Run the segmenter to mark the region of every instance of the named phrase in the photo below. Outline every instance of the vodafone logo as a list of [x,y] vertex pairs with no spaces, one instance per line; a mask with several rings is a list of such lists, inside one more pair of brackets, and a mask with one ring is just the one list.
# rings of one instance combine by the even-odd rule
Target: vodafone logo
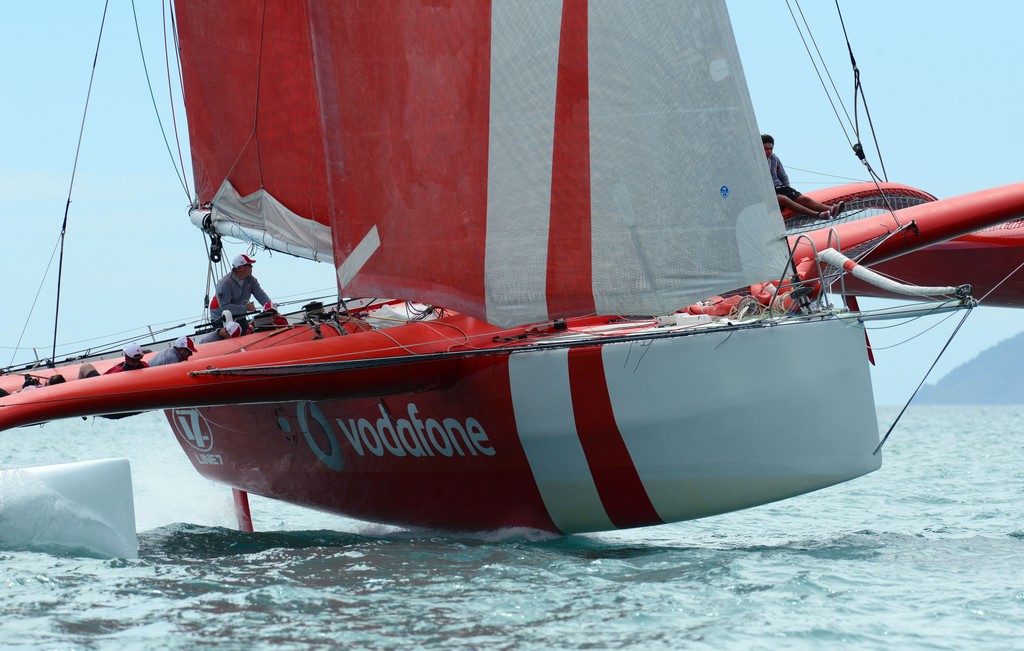
[[380,418],[372,420],[365,418],[328,420],[315,402],[303,401],[298,404],[298,424],[310,448],[323,463],[335,471],[341,471],[344,466],[342,442],[347,444],[346,448],[363,457],[369,455],[381,457],[385,455],[416,458],[441,456],[445,457],[466,456],[494,456],[496,452],[486,432],[477,419],[470,417],[463,421],[453,418],[440,419],[421,416],[415,403],[409,403],[406,408],[407,418],[395,419],[379,404]]
[[[298,404],[298,422],[305,439],[313,452],[325,465],[334,470],[340,472],[344,466],[344,462],[337,439],[328,421],[316,403],[304,401]],[[324,451],[311,430],[310,418],[313,422],[312,425],[320,431],[326,438],[329,445],[329,451]]]
[[212,432],[208,424],[196,408],[173,409],[172,413],[175,432],[192,447],[201,452],[209,451],[213,446],[213,437]]

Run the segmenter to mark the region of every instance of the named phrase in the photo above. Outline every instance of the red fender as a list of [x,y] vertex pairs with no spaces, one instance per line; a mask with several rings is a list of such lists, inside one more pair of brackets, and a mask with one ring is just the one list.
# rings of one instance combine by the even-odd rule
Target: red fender
[[704,314],[712,316],[728,316],[743,297],[738,295],[734,295],[727,298],[716,296],[704,301],[688,306],[685,311],[690,314]]

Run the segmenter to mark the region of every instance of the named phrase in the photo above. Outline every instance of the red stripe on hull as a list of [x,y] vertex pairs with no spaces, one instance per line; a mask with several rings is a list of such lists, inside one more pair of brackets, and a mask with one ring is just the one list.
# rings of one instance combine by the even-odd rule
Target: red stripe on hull
[[556,96],[547,273],[546,288],[549,314],[554,317],[595,312],[592,290],[590,247],[579,247],[578,242],[590,242],[591,235],[589,88],[588,61],[588,17],[586,0],[565,0],[563,7]]
[[601,347],[572,350],[568,358],[572,398],[577,431],[601,500],[611,521],[619,528],[637,527],[663,523],[654,508],[639,476],[616,424],[605,377]]

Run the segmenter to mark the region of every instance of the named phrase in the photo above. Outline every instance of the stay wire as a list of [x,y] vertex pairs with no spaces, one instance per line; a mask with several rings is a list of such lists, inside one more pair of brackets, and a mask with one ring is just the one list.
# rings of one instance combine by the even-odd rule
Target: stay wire
[[[175,173],[178,177],[179,182],[186,193],[186,196],[191,200],[190,192],[182,172],[178,170],[178,164],[171,149],[162,120],[153,89],[146,61],[135,5],[135,0],[132,0],[132,8],[136,31],[144,72],[146,78],[147,84],[154,110],[163,139]],[[173,100],[172,103],[172,115],[173,113]],[[179,149],[179,159],[180,157],[180,147]]]
[[835,0],[836,9],[847,48],[854,76],[854,128],[857,141],[854,150],[860,160],[866,165],[874,177],[874,173],[866,159],[861,141],[859,127],[859,114],[856,109],[857,105],[858,95],[863,102],[864,108],[872,138],[882,171],[882,178],[887,181],[887,172],[885,168],[884,161],[873,124],[860,76],[860,72],[855,57],[839,4],[839,0]]
[[923,385],[941,357],[955,337],[967,318],[974,309],[969,307],[966,312],[935,359],[906,403],[903,407],[874,451],[872,455],[877,455],[893,431],[899,421]]
[[58,273],[52,349],[51,356],[51,363],[55,362],[58,330],[64,249],[72,193],[84,134],[84,130],[92,88],[95,77],[99,52],[109,4],[109,0],[105,3],[98,37],[92,67],[76,150],[63,220],[60,233],[60,252],[58,262]]
[[[888,181],[887,174],[876,132],[874,128],[860,76],[860,71],[855,58],[849,36],[839,4],[839,0],[835,0],[835,6],[849,56],[854,78],[853,126],[856,143],[852,145],[854,153],[864,166],[883,199],[885,206],[897,225],[902,230],[903,225],[895,214],[895,210],[888,197],[881,189],[880,181]],[[882,177],[879,177],[868,160],[861,141],[859,122],[858,98],[863,102],[864,108],[875,149],[882,171]]]
[[49,272],[62,240],[62,236],[58,236],[50,256],[47,266],[42,275],[36,294],[30,307],[29,312],[19,336],[19,338],[12,351],[12,357],[7,367],[13,367],[16,356],[21,349],[21,345],[31,320],[31,316],[34,311],[37,304],[45,283],[45,279]]
[[982,302],[993,292],[1001,285],[1020,270],[1024,266],[1024,262],[1023,262],[1013,270],[997,283],[987,292],[979,299],[979,303]]
[[256,136],[255,143],[257,167],[260,175],[260,188],[265,188],[263,173],[260,143],[258,136],[258,125],[260,96],[264,43],[266,37],[265,33],[267,1],[264,1],[260,21],[260,36],[259,49],[257,61],[255,103],[254,110],[253,133]]
[[[798,0],[791,0],[795,5],[803,23],[802,27],[794,12],[789,0],[787,0],[787,5],[796,29],[803,43],[809,59],[846,139],[857,157],[865,167],[871,180],[882,196],[888,210],[892,214],[897,226],[903,226],[895,215],[895,211],[888,199],[881,191],[879,177],[872,168],[864,153],[862,144],[860,143],[857,94],[858,88],[863,94],[859,79],[859,70],[853,57],[852,49],[841,14],[839,18],[853,66],[855,81],[853,119],[849,114],[813,35],[813,31],[803,12]],[[818,66],[819,61],[832,86],[831,92]],[[837,100],[846,116],[845,124],[836,107]],[[856,142],[852,140],[847,129],[848,125],[852,128]],[[817,59],[808,44],[808,37],[813,44]],[[874,138],[875,146],[878,151],[878,138]],[[865,98],[865,111],[867,111]],[[885,173],[883,162],[883,174]],[[807,36],[803,35],[806,30]]]
[[[192,197],[188,185],[187,175],[184,164],[184,159],[181,149],[181,143],[176,116],[172,78],[170,66],[171,56],[167,49],[168,36],[167,19],[168,3],[163,3],[163,36],[165,60],[165,66],[167,75],[168,97],[170,107],[172,126],[178,154],[178,161],[186,192],[190,201]],[[172,27],[173,41],[177,43],[176,30],[172,14]],[[179,81],[181,81],[180,66],[176,55],[175,58]],[[179,89],[184,87],[179,84]]]
[[255,142],[257,166],[260,174],[260,187],[264,188],[262,166],[257,133],[259,108],[259,83],[261,76],[263,48],[263,40],[266,12],[266,2],[264,2],[261,17],[261,34],[257,58],[256,75],[256,90],[254,100],[252,129],[246,140],[240,147],[237,155],[224,178],[229,180],[250,143]]
[[[787,8],[788,8],[797,31],[808,55],[809,59],[836,117],[839,124],[850,146],[854,148],[854,144],[850,137],[839,111],[836,106],[836,102],[827,86],[806,38],[810,37],[814,41],[811,35],[809,26],[804,25],[808,32],[808,37],[805,37],[804,32],[794,12],[792,7],[787,0]],[[800,10],[798,1],[794,0],[802,17],[803,15],[802,10]],[[826,68],[826,75],[831,79],[823,60],[821,66]],[[846,110],[845,105],[842,112],[847,113],[847,119],[849,122],[849,115]],[[815,49],[817,49],[816,42]],[[838,97],[838,90],[836,94]]]

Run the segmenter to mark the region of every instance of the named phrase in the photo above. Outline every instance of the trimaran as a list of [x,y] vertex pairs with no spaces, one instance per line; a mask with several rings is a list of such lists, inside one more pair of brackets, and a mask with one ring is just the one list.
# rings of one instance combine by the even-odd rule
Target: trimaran
[[[336,265],[339,296],[396,298],[390,309],[412,305],[401,324],[383,329],[370,318],[383,302],[348,301],[293,317],[291,325],[207,345],[185,363],[79,380],[74,372],[85,359],[31,371],[43,377],[60,371],[72,381],[0,398],[0,427],[8,428],[70,417],[163,409],[187,457],[203,476],[232,487],[241,505],[247,492],[371,521],[458,530],[528,527],[567,533],[645,526],[713,515],[798,495],[872,472],[882,463],[861,313],[829,302],[829,294],[870,276],[860,264],[878,263],[1024,215],[1024,184],[943,200],[891,183],[820,190],[818,198],[862,215],[787,235],[766,168],[758,130],[724,3],[599,0],[455,2],[175,1],[197,197],[190,218],[216,242],[223,236]],[[955,295],[921,310],[956,309],[973,303],[965,287],[905,288],[883,281],[879,291]],[[90,361],[100,372],[118,361],[116,353]],[[21,373],[1,379],[8,390],[20,386]]]

